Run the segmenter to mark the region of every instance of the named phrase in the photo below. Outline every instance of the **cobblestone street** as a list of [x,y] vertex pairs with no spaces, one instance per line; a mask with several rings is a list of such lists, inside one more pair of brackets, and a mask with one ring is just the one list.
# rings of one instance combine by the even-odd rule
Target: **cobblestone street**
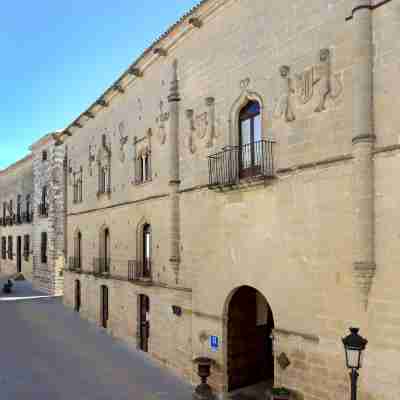
[[[125,400],[129,399],[158,400],[189,400],[193,389],[170,372],[161,368],[135,349],[110,337],[94,325],[80,319],[78,314],[64,307],[60,298],[43,298],[37,297],[40,293],[32,291],[28,282],[15,282],[13,295],[6,296],[0,293],[0,310],[1,322],[0,337],[1,341],[0,362],[0,398],[10,400]],[[0,279],[1,287],[5,279]]]

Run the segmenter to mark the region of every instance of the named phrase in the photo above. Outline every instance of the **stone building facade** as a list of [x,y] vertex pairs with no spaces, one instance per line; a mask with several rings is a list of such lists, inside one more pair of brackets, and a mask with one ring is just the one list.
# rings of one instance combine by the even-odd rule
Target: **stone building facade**
[[32,279],[33,268],[32,247],[32,234],[33,212],[32,204],[33,182],[32,155],[28,156],[4,170],[0,172],[0,272],[9,275],[21,274],[28,279]]
[[10,275],[21,273],[23,277],[32,281],[35,288],[50,294],[59,295],[63,293],[64,248],[65,241],[64,230],[65,219],[64,172],[64,146],[56,146],[55,134],[48,134],[32,145],[30,154],[5,170],[0,172],[0,199],[2,206],[2,219],[0,229],[0,239],[7,252],[0,255],[1,272]]
[[[393,400],[400,391],[398,359],[400,352],[400,321],[396,263],[400,257],[397,204],[400,196],[395,179],[400,153],[398,126],[400,49],[396,41],[399,11],[397,1],[337,0],[204,0],[154,42],[128,70],[96,101],[64,130],[52,136],[57,144],[58,173],[61,177],[61,153],[65,151],[64,169],[66,216],[53,222],[55,256],[62,264],[62,226],[66,226],[64,242],[68,263],[64,276],[64,302],[114,335],[128,341],[193,382],[197,380],[192,359],[206,355],[216,360],[210,381],[221,394],[265,380],[292,389],[306,400],[338,400],[347,396],[349,383],[341,340],[350,326],[358,326],[369,341],[360,380],[360,400]],[[56,215],[62,215],[61,189],[54,192]]]

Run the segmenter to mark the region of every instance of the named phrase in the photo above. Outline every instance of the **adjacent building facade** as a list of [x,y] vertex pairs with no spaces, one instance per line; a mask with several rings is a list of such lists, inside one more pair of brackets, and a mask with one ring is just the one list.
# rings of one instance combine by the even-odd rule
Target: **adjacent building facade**
[[[341,340],[350,326],[358,326],[369,341],[360,380],[361,400],[395,399],[400,391],[398,359],[400,351],[398,277],[398,204],[400,193],[394,180],[400,161],[398,97],[400,50],[394,38],[398,35],[398,9],[395,1],[345,0],[270,1],[258,0],[204,0],[161,36],[95,103],[64,130],[53,135],[55,171],[52,182],[65,183],[53,191],[55,218],[46,229],[53,231],[54,266],[50,270],[56,286],[62,283],[59,277],[65,255],[64,302],[114,335],[128,341],[193,382],[197,379],[192,359],[206,355],[216,360],[210,381],[221,394],[263,381],[292,389],[306,400],[323,399],[338,400],[347,396],[349,383]],[[36,236],[46,228],[33,226]]]
[[59,295],[63,293],[64,247],[65,243],[64,226],[65,222],[64,191],[64,151],[62,146],[55,146],[55,141],[53,133],[45,136],[31,146],[30,154],[5,170],[0,172],[0,199],[2,207],[2,216],[0,222],[1,251],[0,264],[1,272],[8,275],[14,274],[32,281],[35,288],[50,294]]

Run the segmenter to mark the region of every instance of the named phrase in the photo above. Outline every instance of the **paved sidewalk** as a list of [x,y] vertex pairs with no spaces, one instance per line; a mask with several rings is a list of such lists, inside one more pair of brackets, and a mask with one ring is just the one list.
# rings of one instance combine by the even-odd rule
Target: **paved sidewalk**
[[[79,318],[79,315],[63,306],[61,298],[37,298],[43,294],[31,290],[28,282],[15,282],[15,292],[10,296],[0,295],[0,399],[11,400],[169,400],[191,400],[192,388],[169,371],[161,368],[146,356],[132,347],[114,339],[92,324]],[[1,289],[5,280],[0,278]]]

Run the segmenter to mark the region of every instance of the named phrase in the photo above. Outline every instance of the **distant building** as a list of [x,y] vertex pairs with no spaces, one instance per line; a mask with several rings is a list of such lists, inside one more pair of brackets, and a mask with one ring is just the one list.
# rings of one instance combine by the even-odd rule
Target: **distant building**
[[64,173],[63,164],[64,160],[63,147],[56,147],[54,137],[50,133],[31,146],[31,153],[21,161],[0,172],[0,204],[1,208],[0,225],[1,252],[0,257],[0,272],[8,274],[20,274],[33,282],[34,287],[50,294],[63,294],[64,246],[65,242],[64,233],[65,214],[64,203]]

